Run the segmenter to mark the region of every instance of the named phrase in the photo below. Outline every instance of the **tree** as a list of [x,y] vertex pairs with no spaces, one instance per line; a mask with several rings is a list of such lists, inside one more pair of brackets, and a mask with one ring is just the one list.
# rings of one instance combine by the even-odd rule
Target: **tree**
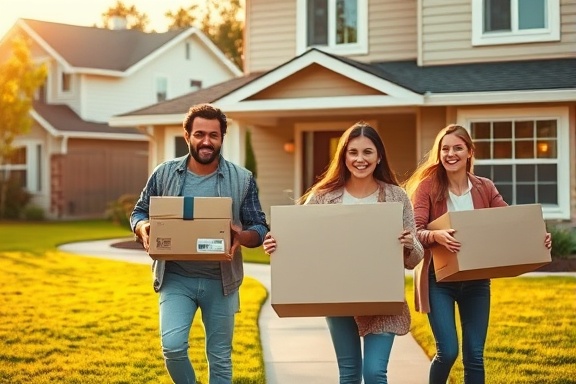
[[187,8],[181,7],[174,11],[175,12],[167,11],[164,16],[170,20],[168,28],[170,30],[180,29],[189,27],[194,26],[197,20],[197,15],[195,14],[198,10],[198,5],[194,4]]
[[[34,122],[29,114],[31,109],[34,95],[38,88],[42,86],[47,76],[47,69],[45,64],[37,64],[33,62],[30,52],[30,43],[21,36],[17,36],[11,41],[12,47],[11,56],[4,62],[0,64],[0,165],[8,164],[15,149],[13,143],[16,137],[27,133]],[[3,217],[9,174],[8,168],[4,168],[2,187],[0,191],[0,217]]]
[[168,11],[165,15],[170,21],[169,29],[175,29],[195,26],[202,30],[228,58],[241,68],[243,63],[242,57],[243,49],[243,30],[244,26],[243,15],[243,6],[240,0],[209,0],[204,3],[202,8],[196,4],[186,8],[181,7],[173,12]]
[[140,13],[134,5],[130,6],[125,5],[121,0],[117,0],[116,4],[105,11],[102,15],[102,20],[104,28],[111,28],[110,24],[113,19],[117,17],[126,21],[126,29],[132,29],[141,31],[145,31],[150,21],[148,15],[144,13]]

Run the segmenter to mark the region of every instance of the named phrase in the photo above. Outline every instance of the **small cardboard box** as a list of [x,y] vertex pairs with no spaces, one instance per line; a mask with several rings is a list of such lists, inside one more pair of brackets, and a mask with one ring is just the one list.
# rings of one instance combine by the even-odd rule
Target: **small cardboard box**
[[384,203],[348,205],[337,204],[317,205],[271,206],[271,231],[278,244],[277,250],[271,255],[271,305],[279,317],[348,316],[361,315],[400,314],[405,299],[404,279],[403,248],[398,238],[403,230],[402,203]]
[[150,198],[150,247],[148,253],[151,258],[160,260],[201,261],[213,261],[226,260],[226,255],[230,249],[231,234],[230,229],[232,214],[232,199],[228,197],[180,197],[164,196]]
[[458,281],[506,277],[513,277],[536,269],[552,261],[550,252],[545,246],[546,227],[543,219],[541,204],[531,204],[513,206],[453,212],[448,212],[435,220],[428,225],[428,229],[447,229],[451,228],[456,230],[454,236],[461,244],[460,252],[454,253],[447,250],[444,246],[436,245],[432,247],[432,251],[437,281]]

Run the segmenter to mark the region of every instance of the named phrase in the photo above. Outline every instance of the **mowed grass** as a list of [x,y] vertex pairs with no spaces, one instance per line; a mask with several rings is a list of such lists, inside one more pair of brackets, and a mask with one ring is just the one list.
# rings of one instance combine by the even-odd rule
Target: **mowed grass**
[[[492,280],[491,314],[485,354],[486,383],[543,384],[563,384],[576,383],[576,279],[572,277],[562,277],[532,277],[500,278]],[[427,316],[413,311],[413,295],[411,278],[407,284],[407,294],[409,304],[412,310],[412,333],[430,359],[435,355],[435,347]],[[460,355],[452,371],[450,383],[463,383],[463,368]]]
[[[0,263],[2,271],[2,288],[0,298],[0,383],[171,383],[162,359],[159,337],[157,294],[152,290],[150,267],[64,253],[56,250],[56,245],[68,242],[131,236],[130,232],[105,221],[88,222],[38,223],[0,223]],[[258,326],[258,313],[268,293],[258,281],[246,277],[241,289],[241,311],[236,318],[236,328],[233,347],[234,384],[265,383],[264,371]],[[190,340],[190,354],[200,382],[207,383],[207,367],[204,355],[204,332],[200,320],[196,317]]]

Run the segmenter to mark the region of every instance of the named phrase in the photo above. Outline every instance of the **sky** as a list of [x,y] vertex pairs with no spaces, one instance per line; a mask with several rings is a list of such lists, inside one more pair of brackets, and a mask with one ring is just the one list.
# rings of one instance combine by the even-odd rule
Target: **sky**
[[[89,26],[96,24],[101,24],[101,15],[110,7],[116,4],[116,0],[0,0],[0,40],[19,18],[24,18],[78,25]],[[187,7],[195,2],[191,0],[124,0],[123,3],[128,6],[134,5],[139,12],[148,14],[150,22],[149,27],[159,32],[165,31],[169,21],[163,15],[168,11],[174,11],[180,7]]]

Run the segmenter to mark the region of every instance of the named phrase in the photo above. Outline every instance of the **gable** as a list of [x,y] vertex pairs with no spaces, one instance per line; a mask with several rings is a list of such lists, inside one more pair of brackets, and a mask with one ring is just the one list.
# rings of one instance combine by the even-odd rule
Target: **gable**
[[306,67],[246,99],[247,100],[283,99],[298,98],[308,98],[369,95],[383,95],[384,93],[380,91],[328,69],[316,63],[312,63]]

